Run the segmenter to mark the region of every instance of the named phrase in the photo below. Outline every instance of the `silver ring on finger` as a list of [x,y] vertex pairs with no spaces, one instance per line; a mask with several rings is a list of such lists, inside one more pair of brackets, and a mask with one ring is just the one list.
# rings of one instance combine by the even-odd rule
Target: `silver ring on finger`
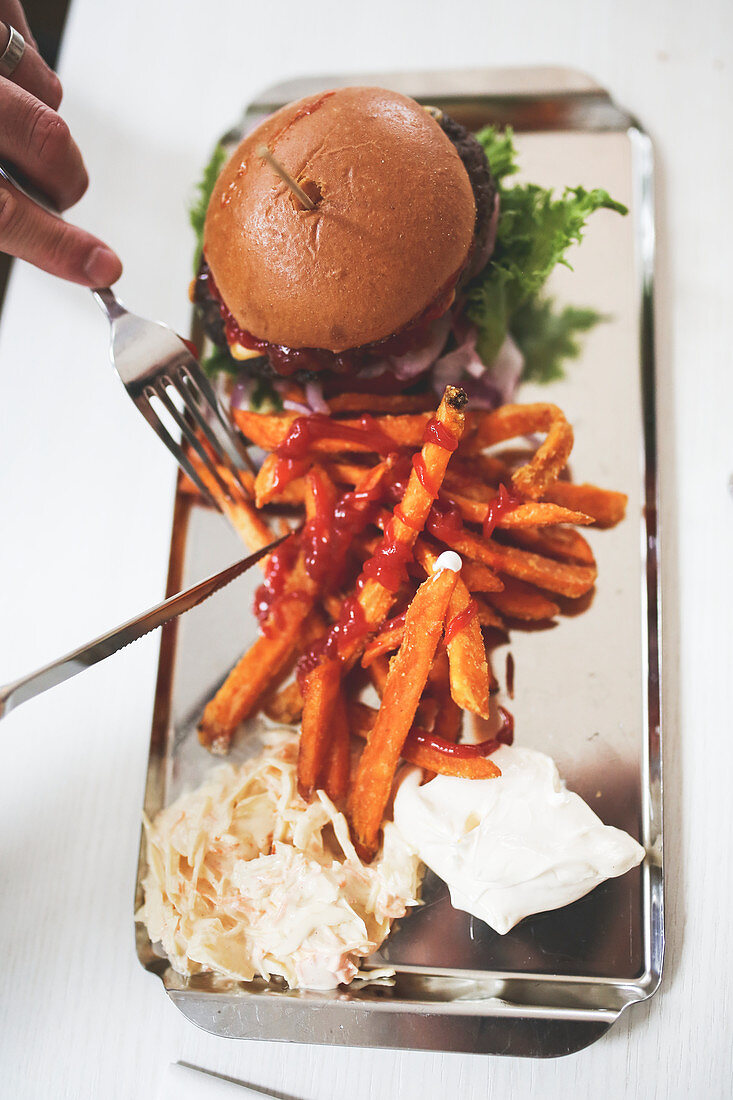
[[22,35],[13,27],[6,23],[5,25],[9,32],[9,37],[7,45],[4,51],[0,57],[0,76],[5,77],[9,77],[13,74],[20,62],[24,54],[26,48],[26,44]]

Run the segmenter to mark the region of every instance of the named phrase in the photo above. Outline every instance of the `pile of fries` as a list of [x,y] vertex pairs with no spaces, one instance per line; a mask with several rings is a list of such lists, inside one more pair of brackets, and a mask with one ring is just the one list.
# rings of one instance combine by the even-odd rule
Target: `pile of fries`
[[[245,437],[268,453],[257,475],[242,475],[251,501],[233,503],[191,458],[250,549],[264,547],[282,532],[274,510],[290,509],[298,524],[292,536],[264,562],[265,580],[256,600],[262,631],[205,709],[200,726],[200,742],[214,753],[226,753],[239,724],[260,709],[277,722],[302,723],[298,769],[299,792],[307,799],[320,787],[347,812],[356,849],[367,861],[375,854],[398,763],[403,759],[434,773],[484,779],[499,774],[489,755],[509,733],[507,715],[499,734],[477,745],[458,744],[464,711],[489,720],[493,682],[483,630],[551,621],[569,601],[579,601],[591,591],[597,577],[593,553],[577,526],[612,526],[623,517],[627,498],[620,493],[562,479],[573,444],[573,432],[561,410],[552,404],[507,405],[490,412],[468,410],[464,391],[448,386],[436,412],[431,396],[343,394],[329,402],[330,415],[266,414],[236,409],[234,414]],[[531,454],[495,447],[539,433],[545,437]],[[446,549],[461,555],[462,569],[434,568]],[[378,710],[359,700],[369,682],[382,700]],[[359,757],[352,750],[352,735],[367,741]],[[224,485],[232,475],[220,470]]]

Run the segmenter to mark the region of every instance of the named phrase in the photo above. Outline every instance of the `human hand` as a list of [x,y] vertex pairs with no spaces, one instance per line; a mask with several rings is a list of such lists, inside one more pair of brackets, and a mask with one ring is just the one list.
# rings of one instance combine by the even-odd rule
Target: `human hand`
[[[58,110],[62,97],[62,87],[58,78],[41,57],[18,0],[0,0],[0,58],[8,45],[11,26],[24,37],[25,49],[19,62],[7,76],[0,75],[0,158],[5,158],[21,172],[62,211],[74,205],[86,191],[88,178],[81,154]],[[120,258],[98,238],[47,213],[0,178],[0,251],[25,260],[50,273],[86,286],[107,286],[119,279],[122,269]]]

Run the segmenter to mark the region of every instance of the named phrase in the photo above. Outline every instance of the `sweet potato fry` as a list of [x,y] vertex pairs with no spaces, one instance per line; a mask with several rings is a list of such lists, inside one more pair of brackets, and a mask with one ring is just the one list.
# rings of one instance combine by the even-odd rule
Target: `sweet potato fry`
[[446,534],[444,541],[451,549],[475,561],[481,562],[507,576],[526,581],[548,591],[573,598],[581,597],[593,587],[597,574],[596,566],[584,566],[561,562],[510,546],[500,544],[492,539],[486,540],[466,532],[458,534]]
[[[452,742],[430,735],[414,727],[408,734],[402,747],[402,759],[433,773],[463,778],[482,779],[498,777],[501,773],[489,754],[499,747],[499,741],[492,740],[474,745],[454,746]],[[360,703],[350,703],[348,709],[350,731],[365,740],[370,738],[376,719],[377,711]]]
[[553,527],[540,529],[530,528],[512,530],[508,537],[509,543],[556,560],[591,566],[595,566],[595,559],[591,548],[586,539],[578,532],[571,528],[561,527]]
[[473,414],[476,421],[476,432],[463,444],[462,453],[475,453],[495,444],[515,437],[535,432],[547,432],[546,437],[529,462],[515,471],[512,477],[512,485],[522,496],[535,500],[539,499],[550,484],[554,482],[565,466],[573,446],[573,432],[561,410],[553,404],[538,403],[523,405],[505,405],[489,413]]
[[319,519],[325,523],[333,514],[337,499],[336,489],[333,482],[324,468],[314,463],[305,478],[305,512],[307,521]]
[[[476,595],[473,598],[477,608],[477,616],[479,624],[483,628],[491,628],[506,632],[506,627],[503,620],[496,610],[489,605],[483,597]],[[488,672],[489,678],[489,682],[491,682],[491,671],[489,666]]]
[[473,561],[464,561],[461,572],[462,579],[472,593],[481,592],[497,592],[503,589],[504,583],[487,565]]
[[[248,469],[239,470],[239,479],[242,486],[250,497],[254,498],[255,475]],[[188,495],[200,496],[200,490],[189,478],[186,474],[182,474],[181,483],[181,490]],[[216,469],[219,476],[227,485],[233,485],[232,475],[228,468],[216,462]],[[189,449],[187,453],[189,458],[196,467],[200,467],[206,472],[196,455]]]
[[265,623],[264,632],[243,656],[231,672],[220,689],[206,707],[199,728],[199,739],[203,745],[218,754],[226,754],[237,726],[255,710],[262,698],[288,666],[304,636],[308,637],[311,628],[319,628],[321,624],[320,616],[313,615],[317,591],[305,568],[302,552],[300,551],[284,586],[283,594]]
[[371,661],[368,667],[369,677],[381,700],[389,671],[389,661],[386,656],[378,656]]
[[300,720],[303,707],[303,698],[298,680],[294,679],[265,700],[263,706],[264,712],[272,721],[285,724],[294,724]]
[[531,586],[513,578],[506,577],[504,591],[487,595],[488,602],[500,612],[509,617],[526,621],[540,621],[553,619],[559,612],[559,607],[543,593]]
[[301,479],[308,469],[311,463],[308,459],[289,465],[287,478],[282,477],[280,460],[276,454],[268,454],[262,464],[254,482],[255,502],[259,509],[275,500],[285,503],[301,503],[303,498],[304,486]]
[[[488,499],[494,495],[499,484],[504,483],[508,485],[511,478],[512,470],[501,454],[494,455],[474,453],[468,458],[463,458],[458,455],[454,458],[448,473],[448,477],[456,476],[455,488],[460,492],[475,499]],[[474,486],[471,493],[465,491],[465,486]],[[464,488],[460,488],[459,481],[463,482]],[[479,487],[483,495],[479,496]]]
[[298,657],[308,651],[309,647],[323,639],[328,630],[327,622],[320,610],[314,607],[304,621],[289,661],[276,679],[275,685],[264,697],[261,704],[263,712],[274,721],[286,724],[294,724],[300,720],[303,707],[303,698],[299,682],[297,677],[281,687],[281,683],[295,670]]
[[327,403],[332,414],[355,413],[377,413],[404,414],[427,411],[432,411],[435,407],[435,395],[431,393],[416,395],[395,394],[389,395],[362,393],[345,393],[328,398]]
[[[436,653],[426,688],[426,693],[435,703],[435,714],[432,726],[432,734],[447,741],[456,742],[460,736],[463,720],[463,711],[451,693],[451,678],[448,654],[444,651]],[[446,617],[450,616],[454,593]]]
[[[388,440],[394,449],[419,447],[426,426],[431,417],[429,412],[379,417],[375,423],[383,439],[375,439],[375,432],[367,427],[363,429],[363,441],[358,438],[360,423],[358,418],[333,420],[333,434],[313,440],[309,449],[313,454],[362,453],[383,453]],[[232,411],[236,422],[244,434],[251,442],[273,453],[285,440],[294,423],[300,416],[296,413],[263,414],[240,409]],[[345,438],[337,433],[341,427],[356,429],[355,438]]]
[[351,759],[350,737],[343,688],[341,686],[333,711],[330,750],[325,765],[325,776],[323,785],[326,793],[335,804],[341,803],[348,793]]
[[397,650],[401,644],[404,636],[405,624],[405,613],[387,621],[379,632],[365,648],[362,658],[361,663],[364,668],[368,668],[378,657]]
[[[449,662],[450,690],[453,699],[459,707],[477,714],[485,718],[489,717],[489,682],[485,646],[477,613],[478,609],[470,594],[463,577],[459,575],[448,609],[445,633]],[[417,559],[428,575],[432,573],[438,555],[422,542],[417,548]]]
[[590,516],[597,526],[605,528],[614,526],[624,518],[628,499],[625,493],[602,489],[592,484],[575,484],[563,481],[556,481],[546,487],[543,495],[545,499],[568,508],[577,509]]
[[222,686],[206,707],[199,728],[199,739],[202,745],[218,756],[228,752],[236,727],[253,712],[272,682],[287,664],[293,652],[293,633],[297,633],[308,610],[306,605],[292,602],[286,605],[289,622],[289,629],[274,636],[261,635],[232,670]]
[[331,622],[335,622],[339,617],[341,613],[343,605],[343,600],[337,596],[328,594],[322,597],[322,604]]
[[499,741],[492,740],[474,745],[460,745],[454,746],[451,742],[433,735],[427,735],[419,729],[412,729],[407,737],[403,749],[403,756],[407,761],[436,774],[473,779],[488,779],[500,777],[501,771],[489,755],[499,747]]
[[[554,503],[529,501],[518,505],[511,510],[502,514],[495,525],[499,528],[508,529],[565,524],[586,525],[594,522],[591,517],[580,512],[571,510]],[[478,524],[484,524],[488,510],[487,504],[449,491],[440,495],[457,507],[463,519]]]
[[[239,534],[246,546],[253,552],[267,545],[275,539],[270,528],[258,512],[254,505],[243,499],[241,492],[234,484],[233,475],[224,467],[219,468],[222,481],[232,488],[231,496],[224,494],[205,466],[194,453],[190,452],[189,457],[200,478]],[[251,476],[248,471],[242,471],[242,481],[245,486],[251,483]],[[268,559],[261,559],[260,565],[264,570]]]
[[[464,561],[462,567],[462,577],[471,591],[502,591],[504,582],[486,564],[473,561]],[[391,515],[385,508],[375,518],[376,523],[384,532],[390,521]],[[419,537],[416,543],[416,547],[425,546],[431,549],[431,544]]]
[[[376,556],[365,565],[366,580],[359,592],[357,599],[366,627],[367,637],[383,622],[394,600],[397,589],[392,583],[383,583],[389,578],[381,576],[378,557],[387,562],[409,556],[419,534],[424,526],[433,502],[436,498],[452,451],[446,444],[429,438],[415,458],[409,480],[402,499],[385,531]],[[465,392],[448,385],[434,419],[444,439],[453,439],[457,445],[461,438],[465,421],[463,410],[467,400]],[[350,639],[339,646],[339,654],[344,662],[351,665],[362,651],[366,640],[363,636]]]
[[[274,536],[269,526],[253,506],[243,501],[235,504],[227,504],[224,508],[225,512],[245,544],[252,551],[260,549],[274,540]],[[260,560],[260,566],[264,571],[270,556]]]
[[355,486],[364,475],[368,467],[362,464],[355,462],[348,462],[344,460],[336,460],[334,461],[326,461],[324,464],[327,471],[334,482],[344,485]]
[[403,645],[391,662],[381,706],[371,738],[361,757],[348,801],[348,812],[357,849],[365,859],[371,859],[375,853],[385,807],[389,797],[395,769],[429,674],[436,648],[442,632],[446,612],[459,575],[448,568],[433,575],[420,586],[407,612]]
[[368,740],[377,718],[378,709],[354,699],[348,699],[347,704],[347,718],[350,732],[363,740]]
[[[464,473],[453,469],[452,464],[447,471],[443,483],[444,495],[459,495],[474,501],[486,503],[495,495],[497,487],[494,483],[488,484],[480,478],[479,472],[475,470],[472,474]],[[503,480],[508,483],[510,477],[509,473],[503,472]],[[483,456],[473,456],[477,459]]]
[[302,724],[297,768],[299,792],[304,799],[309,799],[318,784],[331,747],[334,728],[334,716],[339,701],[342,665],[335,659],[324,659],[302,678],[303,705]]
[[[375,674],[375,669],[385,654],[396,651],[401,644],[404,636],[404,614],[386,622],[384,627],[365,648],[361,664],[369,670],[371,679],[381,694],[388,667],[386,662],[380,665]],[[506,628],[501,616],[479,596],[472,597],[476,605],[478,622],[482,628],[494,628],[502,631]],[[465,562],[461,571],[462,580],[469,566],[475,565],[478,570],[484,568],[476,563]],[[493,587],[488,591],[494,591]]]
[[263,414],[244,409],[232,409],[232,415],[236,423],[247,439],[264,450],[273,452],[284,439],[293,423],[299,415],[293,412],[278,414]]
[[[459,707],[477,714],[484,718],[489,717],[489,678],[485,647],[478,615],[478,608],[463,582],[460,587],[456,586],[449,608],[446,633],[457,623],[461,625],[447,645],[450,671],[450,685],[452,698]],[[468,617],[472,603],[476,610],[473,617]]]

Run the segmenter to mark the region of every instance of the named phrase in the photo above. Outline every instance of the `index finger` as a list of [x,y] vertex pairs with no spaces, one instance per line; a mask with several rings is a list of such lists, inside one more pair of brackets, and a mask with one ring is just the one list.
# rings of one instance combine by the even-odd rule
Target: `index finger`
[[[63,92],[60,80],[37,51],[32,42],[26,39],[26,48],[20,61],[9,79],[20,87],[30,92],[53,109],[57,110],[61,102]],[[10,35],[8,24],[23,33],[21,28],[12,20],[0,22],[0,56],[6,48]]]
[[0,3],[0,19],[4,22],[8,23],[23,35],[26,42],[31,44],[36,50],[38,49],[36,41],[31,31],[22,6],[19,0],[3,0]]
[[64,120],[54,111],[31,94],[6,78],[0,77],[0,154],[6,157],[62,210],[76,203],[86,190],[88,178],[81,154]]

